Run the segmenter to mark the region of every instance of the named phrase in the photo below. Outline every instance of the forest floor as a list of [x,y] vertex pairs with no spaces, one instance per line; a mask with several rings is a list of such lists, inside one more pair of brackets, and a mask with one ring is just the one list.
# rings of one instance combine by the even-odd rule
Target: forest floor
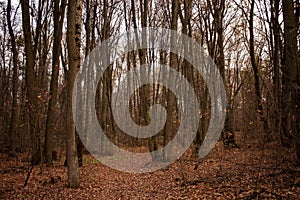
[[190,149],[177,161],[166,168],[151,173],[137,174],[124,173],[110,168],[102,164],[90,155],[84,155],[84,166],[80,167],[81,188],[77,189],[71,189],[66,187],[67,170],[60,162],[51,167],[39,166],[34,167],[31,174],[26,187],[23,187],[29,168],[29,162],[22,162],[17,158],[10,159],[4,154],[0,154],[0,199],[300,199],[300,167],[297,166],[292,151],[284,149],[274,142],[265,143],[256,139],[242,138],[240,137],[237,141],[241,148],[226,148],[219,142],[210,154],[200,162],[199,168],[194,169],[198,159],[194,155],[193,157]]

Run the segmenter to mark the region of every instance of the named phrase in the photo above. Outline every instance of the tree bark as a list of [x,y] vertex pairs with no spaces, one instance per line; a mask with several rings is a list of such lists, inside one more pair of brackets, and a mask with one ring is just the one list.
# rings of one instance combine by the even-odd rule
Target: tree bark
[[256,98],[256,105],[257,111],[259,114],[261,121],[263,124],[263,128],[265,132],[269,132],[268,127],[267,120],[266,120],[263,108],[263,101],[261,93],[260,83],[259,74],[258,64],[257,64],[255,51],[254,36],[254,12],[255,0],[252,0],[251,3],[250,13],[249,22],[249,30],[250,36],[249,43],[250,53],[251,63],[253,71],[254,77],[254,82]]
[[25,47],[26,65],[25,80],[27,88],[27,92],[29,111],[29,119],[30,131],[32,143],[32,154],[31,165],[35,165],[41,162],[40,152],[40,140],[39,135],[37,132],[37,125],[38,115],[37,117],[38,111],[38,106],[39,90],[35,68],[36,57],[32,42],[32,38],[29,9],[29,0],[21,0],[22,14],[22,19],[23,31],[24,35]]
[[11,148],[13,155],[15,152],[15,135],[17,131],[18,115],[18,101],[17,103],[18,97],[18,80],[18,53],[17,49],[15,36],[13,31],[11,19],[11,0],[8,0],[7,9],[7,20],[9,33],[10,37],[11,45],[13,56],[13,78],[12,85],[13,83],[12,94],[13,98],[12,107],[12,112],[10,124],[9,134],[10,142],[9,140],[10,150]]
[[[112,88],[112,81],[113,83],[112,76],[113,70],[112,65],[110,65],[103,74],[103,82],[102,99],[105,116],[104,121],[104,130],[107,134],[111,136],[111,140],[113,140],[114,128],[113,117],[111,107],[111,97],[113,89]],[[109,16],[110,11],[109,8],[109,1],[105,0],[103,2],[103,11],[102,15],[103,19],[102,36],[101,40],[104,41],[108,39],[110,35],[111,29],[111,22]],[[106,65],[108,65],[110,61],[110,52],[109,47],[106,47],[104,52],[104,56]],[[102,143],[102,148],[101,146],[102,152],[100,153],[107,154],[111,154],[113,153],[106,150],[111,148],[103,148],[108,145],[110,144],[106,144]],[[98,87],[100,88],[100,84]]]
[[[167,119],[164,131],[164,138],[163,143],[165,147],[170,140],[171,134],[171,133],[174,128],[176,119],[176,114],[174,113],[176,105],[176,99],[173,93],[169,90],[167,93]],[[170,27],[171,30],[177,31],[178,25],[178,20],[180,5],[179,0],[176,0],[172,1],[172,15]],[[177,55],[173,53],[170,53],[170,67],[173,67],[176,71],[178,67],[178,64]],[[176,44],[176,39],[173,33],[171,33],[171,35],[170,42],[171,46]],[[164,161],[168,161],[169,159],[167,151],[166,153],[166,148],[164,148],[163,151],[163,159]],[[173,85],[175,84],[175,80],[172,79],[170,84]]]
[[284,25],[284,52],[282,72],[283,79],[282,82],[283,87],[282,88],[282,118],[281,116],[283,133],[287,137],[291,136],[293,138],[295,147],[296,154],[299,164],[300,162],[300,107],[299,103],[300,95],[300,72],[298,52],[297,39],[297,29],[296,16],[294,12],[294,6],[292,0],[282,0],[283,13]]
[[69,0],[68,4],[67,25],[67,44],[69,65],[69,69],[66,75],[66,88],[67,92],[66,101],[66,142],[67,154],[68,176],[68,186],[72,188],[76,188],[80,187],[80,180],[78,170],[78,162],[76,145],[75,128],[72,111],[72,95],[75,82],[75,78],[78,71],[80,67],[80,59],[81,25],[82,5],[82,1],[78,0]]
[[52,70],[50,86],[50,97],[49,101],[47,118],[46,122],[45,141],[45,154],[47,167],[48,166],[52,165],[53,137],[55,130],[55,119],[57,114],[57,110],[58,92],[58,86],[59,64],[59,59],[61,51],[62,28],[64,20],[65,10],[66,4],[66,0],[61,0],[61,6],[59,7],[60,0],[55,0],[54,5],[54,39],[53,43],[52,62]]
[[281,86],[280,65],[281,58],[280,49],[281,44],[280,46],[281,41],[280,38],[280,34],[279,15],[280,15],[279,10],[279,0],[272,0],[270,1],[272,13],[271,14],[271,21],[273,32],[273,36],[270,37],[274,37],[274,48],[272,53],[273,67],[274,74],[273,79],[274,88],[275,108],[277,112],[275,112],[276,114],[274,122],[274,127],[275,131],[279,131],[281,126],[280,123],[281,123],[280,118],[280,112]]

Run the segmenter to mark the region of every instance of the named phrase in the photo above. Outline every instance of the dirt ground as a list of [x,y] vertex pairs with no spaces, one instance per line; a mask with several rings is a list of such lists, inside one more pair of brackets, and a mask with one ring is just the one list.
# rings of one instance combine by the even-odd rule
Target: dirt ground
[[28,181],[27,186],[23,188],[29,169],[29,163],[21,159],[22,155],[18,155],[18,158],[10,158],[5,154],[0,154],[1,161],[0,166],[0,199],[300,199],[300,167],[296,164],[294,156],[291,150],[282,148],[279,144],[272,142],[239,139],[240,148],[226,148],[219,142],[210,154],[199,163],[199,167],[195,170],[198,160],[196,156],[192,156],[191,148],[177,161],[166,168],[151,173],[137,174],[124,173],[110,168],[102,164],[90,155],[84,155],[84,166],[80,168],[81,188],[77,189],[71,189],[66,187],[66,183],[67,169],[58,162],[52,167],[38,166],[34,167]]

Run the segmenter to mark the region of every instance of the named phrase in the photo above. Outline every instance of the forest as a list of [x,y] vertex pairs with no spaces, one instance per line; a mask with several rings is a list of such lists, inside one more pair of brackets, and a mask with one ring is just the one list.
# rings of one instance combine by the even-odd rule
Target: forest
[[94,0],[0,0],[0,199],[253,199],[299,199],[300,195],[300,0]]

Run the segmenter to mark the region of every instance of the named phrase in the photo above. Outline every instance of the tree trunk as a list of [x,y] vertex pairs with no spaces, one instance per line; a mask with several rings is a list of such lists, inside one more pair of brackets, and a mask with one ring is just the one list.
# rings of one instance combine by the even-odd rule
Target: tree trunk
[[11,0],[8,0],[7,9],[7,20],[9,33],[10,37],[11,45],[13,56],[13,78],[12,85],[13,83],[12,94],[13,98],[12,107],[12,112],[10,124],[9,134],[10,142],[9,140],[10,150],[11,148],[13,155],[15,152],[15,135],[17,131],[18,115],[18,104],[17,100],[18,92],[18,53],[16,45],[16,41],[12,26],[11,17]]
[[252,0],[251,3],[250,13],[249,26],[250,37],[249,41],[250,53],[251,63],[254,75],[254,82],[256,98],[256,105],[257,111],[259,114],[261,121],[263,124],[263,129],[267,134],[268,130],[268,127],[267,120],[266,120],[263,108],[263,101],[261,93],[260,83],[258,65],[256,59],[255,49],[254,38],[254,12],[255,0]]
[[72,111],[72,96],[75,80],[76,75],[80,67],[80,59],[81,25],[82,5],[82,1],[78,0],[69,0],[68,5],[67,28],[67,44],[69,65],[69,69],[66,75],[66,88],[67,92],[66,101],[66,143],[67,153],[68,175],[68,186],[72,188],[76,188],[80,187],[80,182],[78,170],[78,162],[76,145],[75,128]]
[[36,75],[35,68],[36,57],[32,42],[32,37],[30,19],[29,4],[29,0],[21,0],[22,14],[22,21],[24,37],[25,44],[26,66],[25,79],[27,87],[28,102],[29,110],[29,119],[30,131],[32,143],[32,156],[31,165],[35,165],[41,162],[40,152],[40,141],[39,134],[37,130],[37,126],[38,116],[37,116],[39,108],[38,109],[39,88]]
[[55,130],[55,124],[56,124],[55,120],[57,113],[56,107],[58,98],[58,86],[59,64],[59,59],[61,51],[62,28],[63,23],[64,19],[66,3],[66,0],[62,0],[60,8],[59,6],[60,0],[55,0],[54,5],[54,37],[52,57],[52,72],[50,86],[50,97],[49,101],[47,118],[46,122],[45,141],[45,150],[46,162],[47,166],[52,165],[53,137]]
[[275,108],[277,112],[275,112],[276,116],[275,115],[274,126],[275,131],[279,131],[280,127],[280,109],[281,89],[281,84],[280,79],[281,81],[280,70],[280,57],[281,59],[280,50],[280,34],[279,15],[280,15],[279,10],[279,0],[271,0],[271,6],[272,10],[271,15],[271,20],[273,32],[274,42],[274,49],[272,53],[273,66],[274,76],[273,78],[274,88]]
[[299,103],[300,95],[300,72],[298,52],[297,41],[297,26],[293,3],[291,0],[283,0],[282,3],[283,8],[284,30],[284,52],[282,74],[283,74],[282,91],[283,89],[282,100],[282,127],[284,136],[290,136],[293,138],[297,157],[300,164],[300,107]]
[[[176,114],[174,113],[176,105],[176,98],[173,93],[169,90],[167,93],[167,119],[164,131],[164,138],[163,143],[165,147],[170,140],[171,133],[174,129],[176,118]],[[172,16],[171,20],[170,29],[177,31],[178,25],[178,18],[180,6],[179,0],[176,0],[172,1]],[[176,71],[178,67],[177,55],[173,53],[170,53],[170,67],[173,67]],[[163,151],[163,158],[164,162],[169,160],[168,153],[166,148],[164,148]],[[173,33],[171,33],[170,43],[171,45],[169,46],[176,44],[176,39]],[[173,79],[172,78],[170,85],[174,85],[175,84],[175,80]]]

